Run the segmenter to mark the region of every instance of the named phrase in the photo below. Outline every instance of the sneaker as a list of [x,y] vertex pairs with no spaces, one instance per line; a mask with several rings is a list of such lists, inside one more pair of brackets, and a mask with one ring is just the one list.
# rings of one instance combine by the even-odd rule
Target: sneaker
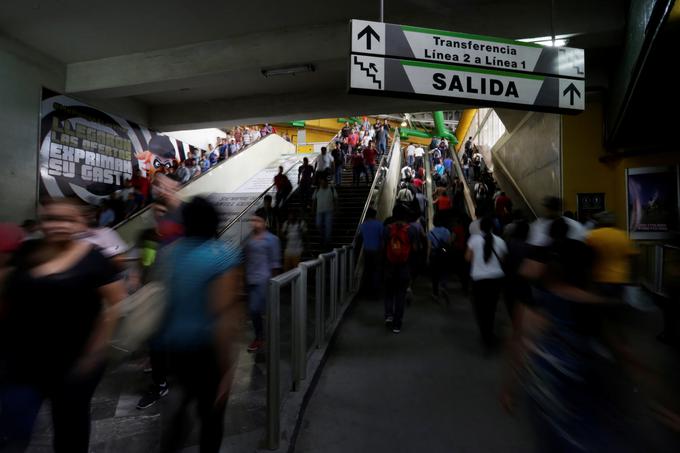
[[386,316],[385,319],[385,323],[386,325],[394,323],[393,322],[393,316]]
[[257,339],[253,340],[249,346],[248,345],[247,351],[251,353],[253,352],[257,352],[263,347],[264,343],[264,341],[260,339]]
[[141,397],[136,407],[139,410],[147,408],[153,405],[160,399],[165,396],[169,393],[169,389],[167,385],[162,386],[154,386]]
[[395,334],[399,334],[401,331],[401,329],[396,327],[392,329],[392,332]]

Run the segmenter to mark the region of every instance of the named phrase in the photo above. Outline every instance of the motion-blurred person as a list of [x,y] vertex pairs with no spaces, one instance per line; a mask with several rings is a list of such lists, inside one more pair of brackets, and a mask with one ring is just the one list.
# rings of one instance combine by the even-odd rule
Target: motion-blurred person
[[284,252],[284,271],[296,268],[300,262],[304,247],[304,237],[307,231],[307,227],[306,223],[301,217],[301,213],[292,211],[288,215],[288,219],[283,223],[282,230],[282,234],[286,241]]
[[470,276],[472,280],[473,304],[476,318],[483,342],[488,351],[496,345],[496,338],[494,332],[494,323],[497,304],[502,287],[503,279],[505,275],[502,266],[502,261],[507,253],[506,243],[499,237],[493,234],[493,222],[491,218],[485,216],[480,223],[481,235],[472,235],[468,241],[468,249],[466,253],[466,259],[471,263],[470,270]]
[[212,204],[204,198],[196,197],[182,207],[185,220],[185,236],[160,252],[159,267],[166,288],[167,298],[164,317],[156,339],[166,354],[170,375],[176,377],[178,389],[182,397],[178,410],[169,416],[162,433],[161,451],[180,451],[184,448],[183,439],[191,426],[185,418],[189,403],[195,400],[200,421],[200,453],[218,452],[223,435],[224,413],[234,371],[235,360],[234,345],[241,321],[237,301],[241,286],[240,253],[238,249],[217,239],[219,216]]
[[333,159],[331,155],[327,151],[327,147],[321,147],[321,154],[317,158],[315,164],[315,172],[317,180],[317,184],[319,184],[319,181],[323,179],[327,179],[330,175],[333,169]]
[[344,165],[345,158],[340,142],[335,142],[335,148],[330,152],[334,162],[334,182],[336,186],[340,186],[342,182],[342,173]]
[[522,264],[530,255],[530,246],[526,243],[529,232],[529,224],[525,221],[517,221],[507,240],[508,253],[504,263],[505,283],[504,299],[510,316],[513,321],[513,325],[517,331],[516,323],[517,319],[515,310],[517,303],[523,303],[527,305],[531,303],[531,287],[529,281],[519,273]]
[[[512,358],[518,366],[524,366],[528,372],[523,383],[528,396],[541,451],[571,452],[612,451],[640,451],[621,440],[626,437],[624,432],[608,432],[607,424],[610,419],[612,406],[605,399],[607,383],[600,379],[597,355],[593,347],[602,340],[599,321],[605,300],[585,289],[588,281],[587,271],[590,254],[584,243],[568,238],[568,226],[563,218],[552,223],[549,233],[551,239],[546,261],[534,267],[523,266],[522,273],[541,281],[541,286],[534,289],[535,299],[531,305],[519,304],[517,314],[522,335],[513,341]],[[504,396],[504,404],[509,408],[512,402],[512,387],[508,387]]]
[[561,216],[561,209],[562,201],[559,197],[547,196],[543,201],[544,215],[533,222],[530,227],[529,237],[527,242],[531,245],[537,247],[548,247],[552,241],[549,232],[552,224],[556,219],[563,218],[567,227],[567,238],[580,241],[584,241],[586,237],[586,230],[580,223],[574,220],[565,218]]
[[278,209],[283,207],[287,198],[290,194],[292,190],[292,185],[290,181],[283,171],[284,170],[282,166],[278,166],[278,174],[274,178],[273,182],[276,189],[275,208]]
[[367,183],[373,180],[375,176],[376,168],[376,160],[378,152],[373,141],[369,141],[368,147],[364,148],[363,152],[364,162],[367,172]]
[[[447,290],[447,277],[451,260],[451,247],[452,237],[451,233],[444,225],[443,217],[436,214],[433,220],[434,228],[429,231],[428,236],[429,247],[428,248],[428,257],[432,288],[432,297],[434,301],[438,302],[441,294],[448,304],[449,296]],[[440,294],[440,284],[443,290]]]
[[385,264],[385,306],[384,317],[386,326],[391,329],[393,333],[399,334],[402,328],[405,300],[410,277],[409,266],[409,259],[412,245],[417,239],[406,220],[408,215],[401,206],[395,205],[391,222],[384,228]]
[[263,205],[261,209],[263,213],[265,221],[265,225],[267,229],[275,234],[279,233],[278,232],[278,217],[274,208],[272,205],[272,199],[271,195],[265,195],[263,198]]
[[638,254],[624,231],[615,228],[615,216],[609,212],[603,212],[596,215],[597,227],[589,233],[586,242],[592,249],[594,254],[593,273],[593,280],[598,285],[600,292],[609,297],[621,298],[624,286],[631,283],[631,265],[632,257]]
[[[1,295],[3,281],[11,268],[11,259],[13,254],[22,244],[27,237],[25,232],[26,230],[12,223],[0,223],[0,293]],[[0,298],[0,320],[2,316],[2,302]]]
[[362,174],[367,185],[369,182],[368,174],[366,169],[364,156],[359,150],[352,155],[352,161],[353,181],[353,185],[358,185],[361,181]]
[[377,211],[373,208],[368,208],[365,219],[359,228],[359,238],[360,242],[363,246],[363,253],[364,261],[363,268],[362,289],[371,297],[376,297],[378,292],[381,263],[381,254],[383,246],[383,236],[384,228],[382,222],[376,219]]
[[244,247],[245,261],[245,278],[247,287],[249,312],[253,326],[255,338],[248,347],[248,352],[259,352],[264,345],[264,317],[266,309],[267,291],[269,279],[281,270],[281,257],[280,242],[277,236],[268,231],[265,224],[266,212],[262,209],[258,209],[250,219],[252,232]]
[[303,203],[305,207],[309,205],[311,199],[312,191],[312,184],[314,180],[314,168],[309,162],[308,158],[306,156],[303,160],[303,164],[299,167],[298,172],[298,183]]
[[334,187],[329,186],[327,179],[321,177],[320,185],[313,195],[316,214],[316,225],[320,233],[323,247],[327,247],[330,243],[332,234],[333,214],[337,200],[337,194]]
[[88,452],[90,429],[90,401],[104,370],[108,345],[118,318],[118,303],[127,295],[114,265],[90,244],[72,239],[80,228],[82,215],[81,206],[71,199],[57,199],[44,202],[39,213],[44,238],[27,242],[18,250],[11,263],[12,269],[6,280],[3,290],[0,324],[0,354],[5,365],[0,393],[0,438],[4,439],[6,451],[23,451],[29,443],[33,426],[42,402],[50,399],[54,434],[54,451],[69,453]]

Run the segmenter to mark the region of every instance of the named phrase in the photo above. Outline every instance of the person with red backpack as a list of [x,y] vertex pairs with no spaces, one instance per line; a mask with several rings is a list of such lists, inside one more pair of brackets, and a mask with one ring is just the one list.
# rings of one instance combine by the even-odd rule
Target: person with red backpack
[[412,246],[417,240],[416,233],[407,221],[408,213],[398,204],[393,211],[393,215],[390,222],[386,224],[384,233],[385,255],[385,323],[387,327],[392,329],[393,333],[397,334],[401,332],[405,301],[410,278],[409,258],[412,251]]

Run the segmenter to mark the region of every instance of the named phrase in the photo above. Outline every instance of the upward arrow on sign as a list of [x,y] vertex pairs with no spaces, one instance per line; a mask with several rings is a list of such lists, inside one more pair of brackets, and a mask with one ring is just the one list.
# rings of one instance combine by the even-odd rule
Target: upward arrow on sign
[[570,95],[570,105],[574,105],[574,97],[575,93],[579,98],[581,98],[581,94],[580,92],[573,83],[569,83],[571,84],[567,86],[563,92],[564,97],[568,94]]
[[366,36],[366,49],[371,50],[372,37],[376,39],[376,41],[380,42],[380,37],[376,31],[368,24],[362,31],[358,33],[357,38],[359,40],[364,36]]

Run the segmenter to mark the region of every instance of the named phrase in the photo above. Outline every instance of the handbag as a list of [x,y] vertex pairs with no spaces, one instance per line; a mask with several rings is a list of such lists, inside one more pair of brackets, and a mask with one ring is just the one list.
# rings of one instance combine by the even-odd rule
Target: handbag
[[115,358],[121,358],[136,351],[150,339],[156,332],[161,323],[164,313],[166,302],[166,292],[163,283],[154,281],[144,286],[121,302],[122,312],[116,330],[110,343],[110,348]]

